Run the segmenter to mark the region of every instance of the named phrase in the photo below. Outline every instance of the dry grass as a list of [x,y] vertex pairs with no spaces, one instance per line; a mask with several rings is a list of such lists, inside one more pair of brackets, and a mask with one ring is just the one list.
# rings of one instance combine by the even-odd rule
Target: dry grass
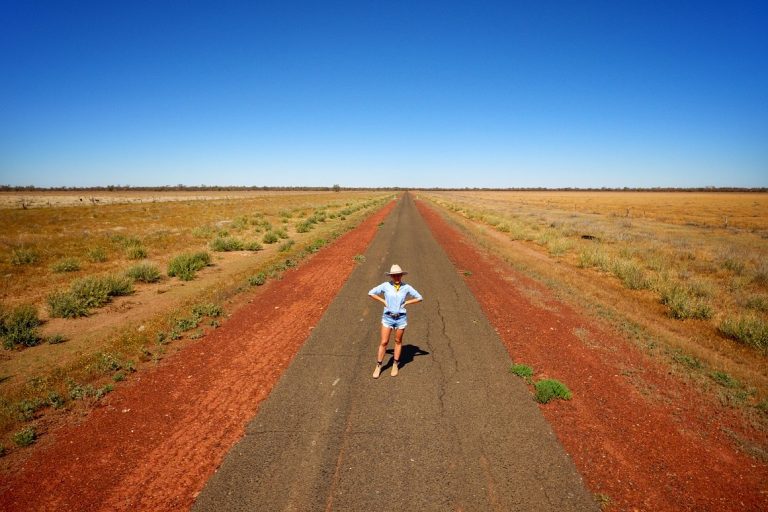
[[[44,320],[40,334],[53,341],[28,348],[16,343],[0,357],[0,444],[11,446],[9,435],[50,408],[71,408],[85,398],[94,401],[111,389],[110,381],[120,381],[142,364],[156,362],[172,347],[167,344],[176,339],[196,339],[221,322],[213,318],[204,321],[194,306],[201,303],[218,307],[249,288],[249,277],[264,275],[260,283],[274,277],[355,225],[393,196],[389,193],[362,192],[318,193],[271,192],[233,199],[179,200],[138,203],[20,209],[0,209],[0,312],[13,312],[21,305],[32,305]],[[110,304],[106,301],[87,305],[92,316],[69,319],[51,319],[46,306],[47,298],[69,294],[83,282],[110,275],[136,282],[134,294]],[[244,241],[243,251],[214,252],[212,266],[188,283],[167,275],[168,263],[180,254],[208,251],[212,242],[224,236]],[[253,253],[265,232],[273,232],[283,242]],[[57,271],[54,264],[68,258],[77,258],[80,269],[66,272]],[[194,333],[185,333],[179,326],[183,319],[195,317]],[[145,249],[147,258],[137,263],[130,249],[138,247]],[[311,229],[299,234],[295,225],[308,222]]]
[[765,363],[768,315],[768,194],[753,193],[579,192],[457,192],[425,192],[419,195],[452,212],[453,218],[470,227],[491,248],[522,268],[534,269],[539,276],[572,288],[574,296],[589,293],[591,298],[651,329],[663,329],[666,342],[673,352],[691,354],[716,370],[724,369],[760,390],[759,396],[768,393],[768,367]]

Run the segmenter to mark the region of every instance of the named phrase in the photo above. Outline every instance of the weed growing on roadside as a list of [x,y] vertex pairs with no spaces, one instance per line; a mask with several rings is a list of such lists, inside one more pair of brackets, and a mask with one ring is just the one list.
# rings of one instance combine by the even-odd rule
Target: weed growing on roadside
[[179,277],[179,279],[186,281],[192,280],[195,276],[196,272],[209,265],[211,261],[210,256],[207,252],[199,252],[195,253],[184,253],[175,257],[169,262],[167,272],[169,277]]
[[650,283],[644,272],[637,264],[632,261],[619,259],[615,259],[610,271],[621,280],[625,287],[632,290],[646,289],[650,287]]
[[246,242],[244,248],[245,250],[250,251],[259,251],[263,249],[263,245],[259,242],[254,240],[255,241]]
[[41,324],[35,305],[21,305],[6,313],[0,313],[0,335],[3,339],[3,345],[7,350],[19,345],[29,347],[39,344],[41,338],[36,328]]
[[138,260],[146,258],[148,254],[146,250],[143,246],[139,245],[129,245],[125,251],[126,257],[131,260]]
[[69,292],[54,292],[47,297],[49,312],[52,317],[73,318],[89,315],[90,309],[101,307],[110,301],[112,297],[128,295],[134,292],[131,278],[125,276],[108,275],[104,276],[90,276],[76,280],[70,286]]
[[361,254],[358,254],[354,256],[353,259],[356,263],[360,264],[366,261],[366,257],[365,256]]
[[699,299],[692,297],[686,289],[678,284],[674,284],[665,288],[661,293],[661,303],[665,305],[669,308],[669,316],[676,319],[685,319],[689,318],[696,319],[707,319],[712,317],[713,313],[712,307]]
[[201,316],[217,317],[221,316],[224,312],[222,307],[218,305],[211,303],[207,303],[203,304],[199,304],[193,307],[192,311],[194,315]]
[[512,364],[509,369],[509,372],[529,382],[533,374],[533,368],[527,365],[523,364]]
[[287,239],[290,237],[289,236],[285,229],[281,228],[280,228],[273,231],[280,239]]
[[209,225],[205,225],[203,226],[199,226],[192,229],[191,233],[193,237],[200,238],[205,238],[205,239],[213,237],[216,233],[215,229]]
[[154,265],[146,263],[142,263],[129,268],[126,272],[127,276],[135,281],[147,283],[153,283],[159,281],[161,278],[161,274],[158,268]]
[[32,265],[36,263],[39,258],[39,254],[33,249],[23,247],[12,249],[11,258],[11,264],[15,266],[28,265]]
[[73,257],[70,257],[59,260],[51,265],[51,270],[56,273],[60,273],[73,272],[80,270],[80,263],[78,259]]
[[739,381],[734,378],[726,372],[718,371],[714,371],[709,375],[714,381],[723,386],[727,388],[735,388],[740,387]]
[[327,244],[327,240],[321,238],[315,240],[308,245],[305,250],[310,253],[314,253],[320,250],[323,246]]
[[290,250],[293,246],[296,243],[292,240],[288,239],[279,246],[279,252],[286,252]]
[[702,369],[704,365],[700,360],[695,357],[682,353],[677,353],[672,355],[672,359],[676,362],[685,366],[691,369]]
[[250,286],[260,286],[266,283],[267,277],[263,271],[257,274],[248,278],[248,282]]
[[758,349],[765,352],[768,351],[768,324],[759,317],[751,315],[746,315],[734,318],[732,317],[725,318],[718,327],[719,332],[725,336],[741,343]]
[[305,233],[311,231],[313,225],[311,222],[305,220],[305,221],[300,222],[296,225],[296,229],[295,227],[297,233]]
[[240,251],[244,249],[244,243],[240,240],[233,237],[225,237],[219,236],[210,242],[210,250],[217,252],[221,252]]
[[46,299],[49,313],[52,318],[76,318],[89,315],[89,308],[73,294],[67,291],[55,291],[48,295]]
[[545,379],[535,383],[534,385],[536,393],[535,396],[536,400],[540,403],[545,404],[554,399],[570,400],[573,397],[571,391],[562,383],[554,379]]
[[33,427],[27,427],[13,434],[13,440],[16,445],[20,447],[24,447],[28,446],[32,444],[36,441],[37,437],[37,433]]

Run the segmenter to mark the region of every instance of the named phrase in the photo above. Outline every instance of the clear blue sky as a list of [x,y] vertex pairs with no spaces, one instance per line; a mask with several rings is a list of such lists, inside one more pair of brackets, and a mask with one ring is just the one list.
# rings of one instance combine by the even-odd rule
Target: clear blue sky
[[768,2],[649,1],[411,2],[100,2],[8,0],[0,2],[0,184],[48,186],[203,184],[233,185],[456,186],[501,187],[540,186],[768,186]]

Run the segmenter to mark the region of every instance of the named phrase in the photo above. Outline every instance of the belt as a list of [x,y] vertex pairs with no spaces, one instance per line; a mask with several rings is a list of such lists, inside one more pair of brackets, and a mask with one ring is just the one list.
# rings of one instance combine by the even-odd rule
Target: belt
[[399,317],[404,316],[407,314],[405,313],[401,313],[385,312],[385,316],[386,315],[394,319],[398,319]]

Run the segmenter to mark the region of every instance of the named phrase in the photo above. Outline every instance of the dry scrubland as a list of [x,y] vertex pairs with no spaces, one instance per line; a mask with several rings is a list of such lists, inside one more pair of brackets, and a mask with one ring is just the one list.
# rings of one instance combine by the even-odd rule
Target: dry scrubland
[[418,194],[450,212],[450,216],[468,228],[484,245],[528,273],[548,282],[623,329],[642,346],[668,360],[675,369],[697,380],[702,386],[716,392],[725,404],[742,407],[757,418],[768,413],[768,238],[768,193],[568,192],[467,192],[431,192]]
[[239,293],[264,284],[349,229],[393,197],[393,193],[354,192],[247,192],[235,193],[169,193],[166,198],[155,194],[101,194],[98,201],[80,200],[78,195],[44,194],[37,198],[26,194],[23,208],[16,194],[8,194],[0,202],[0,258],[0,337],[4,350],[0,351],[0,455],[12,448],[32,444],[45,429],[51,413],[95,402],[143,364],[159,361],[168,350],[205,335],[220,323],[224,305]]

